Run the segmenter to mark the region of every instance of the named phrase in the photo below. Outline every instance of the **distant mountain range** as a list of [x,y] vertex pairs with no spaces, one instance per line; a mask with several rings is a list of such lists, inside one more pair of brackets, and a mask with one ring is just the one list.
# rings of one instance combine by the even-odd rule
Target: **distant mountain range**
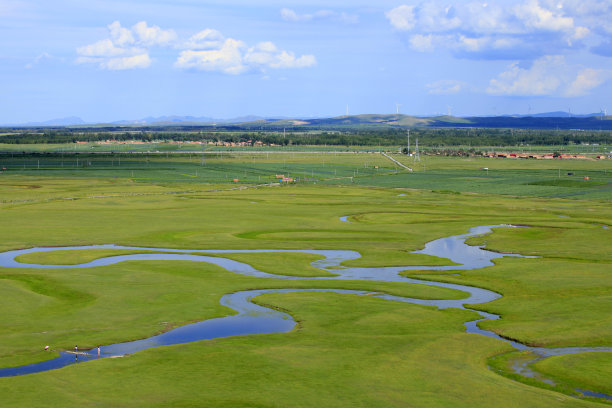
[[612,116],[603,116],[599,113],[573,115],[567,112],[558,111],[528,115],[482,116],[465,117],[443,116],[434,116],[424,117],[399,114],[375,114],[347,115],[329,118],[294,118],[246,116],[229,119],[217,119],[209,117],[183,116],[172,116],[148,117],[138,120],[122,120],[109,123],[87,123],[78,117],[69,117],[50,120],[42,122],[33,122],[16,125],[4,125],[15,127],[114,127],[202,126],[206,127],[210,126],[229,127],[248,130],[259,128],[271,129],[294,128],[298,127],[311,128],[336,128],[357,127],[361,128],[402,127],[480,127],[503,128],[538,128],[583,129],[600,129],[607,130],[612,129]]
[[602,116],[602,113],[578,114],[574,114],[570,112],[562,111],[556,111],[552,112],[540,113],[529,115],[507,115],[513,117],[555,117],[568,118],[575,117],[579,118],[596,117]]
[[87,125],[87,123],[80,118],[75,116],[60,118],[39,122],[30,122],[22,124],[14,124],[4,125],[7,126],[32,127],[59,126]]
[[208,117],[180,116],[172,115],[174,116],[149,117],[138,120],[124,120],[112,122],[110,124],[123,125],[165,125],[180,124],[184,125],[189,124],[209,124],[220,123],[227,124],[240,123],[259,120],[268,120],[261,117],[251,115],[228,119],[219,119]]

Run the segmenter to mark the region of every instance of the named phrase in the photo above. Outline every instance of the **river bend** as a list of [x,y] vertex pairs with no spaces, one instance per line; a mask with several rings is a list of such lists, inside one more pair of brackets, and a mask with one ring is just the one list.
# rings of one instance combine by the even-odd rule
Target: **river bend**
[[[106,266],[126,261],[175,260],[213,263],[231,272],[255,277],[294,280],[354,280],[403,282],[455,289],[469,294],[466,298],[457,300],[427,300],[403,297],[365,291],[330,289],[267,289],[235,292],[222,296],[220,303],[233,309],[238,314],[185,325],[145,339],[102,346],[98,349],[70,352],[60,352],[60,356],[51,360],[22,366],[0,369],[0,377],[23,375],[55,369],[79,362],[95,359],[120,357],[146,349],[230,336],[282,332],[288,332],[294,328],[296,322],[288,314],[252,303],[254,297],[269,293],[310,292],[330,292],[372,296],[389,300],[445,308],[456,308],[473,310],[466,306],[498,300],[502,295],[489,290],[463,285],[415,279],[401,276],[400,272],[413,270],[456,271],[472,270],[492,266],[494,259],[511,256],[524,257],[516,254],[505,254],[488,251],[465,243],[468,238],[488,234],[496,227],[513,227],[507,224],[472,227],[467,233],[434,240],[426,244],[424,249],[414,252],[448,259],[459,265],[447,266],[414,266],[359,268],[341,266],[342,262],[359,258],[359,252],[344,250],[295,250],[271,249],[249,250],[201,250],[105,245],[58,247],[42,247],[0,252],[0,267],[43,269],[73,269]],[[221,257],[215,254],[244,253],[273,253],[286,252],[315,254],[325,257],[310,264],[337,275],[332,277],[300,277],[271,274],[258,270],[247,264]],[[61,250],[79,250],[83,249],[119,249],[166,252],[112,256],[77,265],[52,265],[28,264],[15,261],[18,256],[31,253]],[[538,357],[513,367],[515,373],[528,377],[537,377],[530,366],[533,362],[550,356],[602,351],[612,351],[612,347],[576,347],[552,348],[530,347],[517,342],[502,338],[493,332],[478,328],[478,322],[489,319],[499,319],[498,315],[475,310],[483,318],[465,323],[466,332],[487,336],[506,342],[518,350],[529,350]],[[612,396],[576,389],[583,394],[612,400]],[[348,222],[347,217],[341,217],[341,221]],[[541,379],[550,384],[554,384],[551,380]]]

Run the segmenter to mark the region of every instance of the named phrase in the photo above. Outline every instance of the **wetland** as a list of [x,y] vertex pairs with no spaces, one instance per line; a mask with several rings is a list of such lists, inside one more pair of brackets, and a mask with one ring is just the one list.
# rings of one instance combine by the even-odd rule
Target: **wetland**
[[[193,404],[221,406],[308,406],[334,400],[341,406],[586,406],[600,406],[610,393],[606,365],[612,344],[610,254],[610,202],[598,199],[548,198],[377,187],[311,184],[237,189],[229,185],[186,185],[166,179],[132,182],[129,173],[117,178],[87,176],[54,178],[29,174],[7,174],[0,209],[0,219],[5,235],[1,243],[0,306],[7,311],[0,324],[0,369],[52,363],[57,356],[68,363],[97,358],[97,345],[103,357],[126,355],[29,374],[0,378],[0,395],[5,406],[87,405],[162,406]],[[222,337],[193,334],[198,324],[260,315],[286,325],[278,330],[243,322],[238,333],[223,326],[209,329]],[[369,156],[342,158],[349,167]],[[476,225],[498,226],[492,230],[469,230]],[[81,354],[69,354],[77,343]]]

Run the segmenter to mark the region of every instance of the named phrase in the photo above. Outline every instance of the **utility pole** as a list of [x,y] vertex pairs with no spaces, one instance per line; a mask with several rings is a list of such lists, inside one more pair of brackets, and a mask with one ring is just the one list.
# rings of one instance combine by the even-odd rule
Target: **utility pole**
[[410,156],[410,129],[408,129],[407,132],[407,155]]

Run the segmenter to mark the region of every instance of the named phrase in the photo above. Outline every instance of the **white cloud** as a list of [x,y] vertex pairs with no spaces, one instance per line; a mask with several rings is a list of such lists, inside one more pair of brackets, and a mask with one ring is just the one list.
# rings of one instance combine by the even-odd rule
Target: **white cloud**
[[152,61],[147,53],[140,54],[120,57],[89,57],[83,56],[77,58],[76,62],[80,64],[94,64],[103,69],[114,70],[123,70],[141,68],[146,68],[151,65]]
[[95,43],[77,48],[78,59],[75,61],[80,64],[97,64],[101,69],[120,70],[142,68],[146,68],[150,66],[151,60],[146,49],[135,47],[119,47],[109,39],[101,40]]
[[278,49],[273,43],[269,42],[263,42],[249,49],[245,56],[245,60],[250,64],[262,66],[271,65],[276,63],[276,57],[279,53]]
[[148,68],[151,64],[151,59],[147,53],[140,54],[126,57],[116,58],[112,58],[106,59],[100,62],[100,67],[111,70],[122,70],[140,68]]
[[297,22],[304,18],[298,15],[294,10],[283,8],[280,13],[283,20],[288,21]]
[[558,96],[571,97],[585,95],[591,90],[602,84],[611,77],[611,71],[580,67],[567,64],[564,55],[552,55],[543,57],[535,61],[529,69],[521,68],[518,63],[511,64],[506,71],[498,75],[498,77],[490,81],[487,93],[495,95],[540,96]]
[[421,4],[418,10],[418,23],[421,27],[423,29],[429,32],[445,32],[453,30],[461,26],[462,22],[461,18],[458,17],[456,7],[428,1]]
[[359,21],[359,17],[356,15],[349,14],[345,12],[339,12],[331,10],[320,10],[310,14],[299,14],[294,10],[287,8],[283,8],[280,12],[282,19],[289,22],[306,22],[316,20],[333,20],[342,22],[348,24],[354,24]]
[[146,68],[153,64],[149,54],[152,47],[170,47],[183,49],[174,63],[175,68],[199,70],[236,75],[252,71],[264,71],[268,69],[280,69],[310,67],[316,65],[316,58],[312,55],[296,56],[293,52],[280,49],[272,42],[261,42],[250,48],[245,42],[231,38],[227,38],[219,31],[208,28],[195,34],[185,41],[180,42],[174,30],[164,30],[157,26],[150,26],[144,21],[137,23],[130,29],[125,28],[117,21],[108,26],[109,38],[77,48],[77,64],[96,64],[100,69],[119,70]]
[[[495,2],[448,0],[422,0],[398,6],[384,13],[390,24],[398,32],[407,34],[409,46],[418,51],[427,51],[441,47],[469,56],[480,58],[514,58],[518,55],[542,55],[548,49],[567,49],[584,47],[584,42],[598,36],[603,38],[603,34],[608,28],[612,31],[612,2],[603,7],[590,0],[584,0],[584,4],[575,0],[521,0],[517,2]],[[510,53],[499,52],[505,50],[514,51]]]
[[131,31],[132,30],[122,27],[119,21],[115,21],[108,26],[110,37],[110,41],[114,44],[120,47],[133,44],[135,41]]
[[149,55],[149,48],[155,46],[168,46],[176,42],[177,38],[176,33],[172,30],[163,30],[157,26],[149,27],[145,21],[137,23],[130,29],[121,26],[120,21],[115,21],[107,26],[109,33],[109,38],[98,41],[94,43],[77,48],[77,64],[96,64],[99,68],[113,70],[121,70],[145,68],[149,67],[152,61]]
[[201,36],[208,45],[206,50],[186,50],[181,53],[175,64],[176,68],[194,69],[206,71],[214,71],[232,75],[236,75],[255,70],[263,71],[267,69],[300,68],[309,67],[316,64],[316,58],[310,54],[296,57],[294,53],[281,50],[272,42],[262,42],[252,47],[248,47],[244,42],[228,38],[218,47],[213,47],[214,43],[209,41],[211,35],[217,40],[221,38],[218,32],[211,31]]
[[453,80],[441,80],[426,85],[429,94],[438,95],[447,95],[456,94],[460,92],[464,89],[466,85],[464,82]]
[[417,22],[416,17],[414,11],[414,6],[405,5],[401,5],[389,11],[385,14],[388,19],[393,27],[401,31],[410,31],[415,27]]
[[224,36],[218,31],[213,29],[205,29],[192,36],[187,42],[182,46],[187,49],[197,50],[216,49],[220,48],[223,44],[225,40]]
[[565,61],[562,56],[546,56],[534,62],[530,69],[524,69],[519,67],[518,63],[513,63],[508,70],[502,73],[495,79],[491,80],[487,92],[494,95],[510,95],[533,96],[550,95],[557,91],[561,83],[559,68]]
[[572,83],[567,88],[564,93],[564,95],[570,97],[587,95],[589,91],[599,86],[612,77],[612,71],[600,70],[589,68],[585,68],[580,71]]
[[612,26],[610,18],[612,15],[612,2],[599,0],[541,0],[546,7],[552,8],[556,6],[567,15],[571,16],[582,25],[589,28],[592,31],[605,31],[609,29],[608,33],[612,33]]
[[486,37],[467,37],[461,34],[458,39],[459,45],[464,50],[471,52],[476,52],[480,51],[484,49],[490,45],[490,39]]
[[417,34],[410,37],[409,41],[412,48],[418,51],[422,52],[429,51],[433,51],[434,47],[434,38],[431,34],[425,35]]
[[101,40],[95,43],[77,48],[77,52],[80,56],[87,57],[98,57],[102,58],[107,57],[115,57],[120,56],[141,54],[146,51],[142,48],[130,47],[118,47],[110,38],[105,40]]
[[279,50],[272,42],[262,42],[249,49],[245,56],[245,62],[253,67],[257,67],[261,69],[270,68],[276,69],[285,68],[302,68],[312,66],[316,64],[316,59],[311,55],[305,55],[296,58],[294,54],[290,52]]
[[206,71],[218,71],[226,74],[237,75],[245,72],[249,69],[243,62],[243,52],[246,47],[245,43],[230,38],[225,40],[219,49],[197,50],[186,50],[181,52],[178,59],[175,63],[175,67],[179,68],[194,69]]
[[465,9],[461,16],[462,24],[470,28],[470,31],[484,35],[497,34],[503,34],[514,33],[517,31],[513,26],[512,22],[506,18],[506,10],[494,4],[475,2],[464,4]]
[[525,3],[515,6],[513,14],[520,20],[526,29],[552,31],[571,32],[575,27],[573,18],[562,15],[562,8],[545,8],[540,5],[538,0],[527,0]]
[[145,21],[141,21],[133,26],[132,31],[138,36],[138,43],[147,46],[167,46],[173,44],[177,39],[177,35],[174,30],[164,30],[157,26],[153,26],[149,27]]
[[546,3],[550,6],[556,5],[556,6],[564,9],[573,14],[580,15],[602,14],[609,10],[611,7],[610,3],[599,0],[546,0]]

